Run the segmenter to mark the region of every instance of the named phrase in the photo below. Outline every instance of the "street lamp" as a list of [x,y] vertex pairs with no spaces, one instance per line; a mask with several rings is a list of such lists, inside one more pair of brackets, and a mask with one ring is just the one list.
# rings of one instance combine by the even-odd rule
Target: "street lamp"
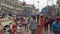
[[[48,6],[48,0],[47,1],[47,11],[48,9],[49,4]],[[48,15],[48,12],[47,13]]]
[[52,6],[54,4],[53,0],[52,1]]

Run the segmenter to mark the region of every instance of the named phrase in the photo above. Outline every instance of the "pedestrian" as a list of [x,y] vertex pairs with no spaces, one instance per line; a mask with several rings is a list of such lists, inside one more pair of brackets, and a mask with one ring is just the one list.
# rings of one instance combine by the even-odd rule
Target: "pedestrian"
[[18,34],[22,34],[22,28],[19,22],[17,22],[17,30]]
[[30,15],[28,18],[28,25],[30,22],[32,17]]
[[41,15],[37,14],[37,23],[39,23],[39,16]]
[[58,17],[57,17],[55,22],[53,22],[51,30],[54,34],[60,34],[60,18]]
[[[43,16],[40,16],[39,21],[39,22],[38,26],[41,26],[39,27],[38,28],[38,34],[42,34],[43,29],[45,22],[45,20]],[[40,31],[40,32],[39,33],[39,31]]]
[[12,34],[18,34],[17,29],[17,24],[16,19],[13,20],[12,29],[11,30]]
[[53,18],[50,18],[49,20],[50,26],[50,31],[52,26],[52,25],[54,21]]
[[45,20],[44,30],[47,31],[48,31],[48,29],[49,19],[46,15]]
[[24,20],[25,21],[23,17],[21,17],[20,19],[20,23],[23,27],[24,24]]
[[29,32],[28,31],[28,17],[26,17],[24,18],[25,22],[24,20],[25,31]]
[[12,34],[18,34],[17,30],[17,26],[15,22],[12,26],[12,31],[11,29]]
[[19,21],[20,20],[20,16],[18,15],[16,15],[16,21]]
[[32,34],[37,34],[37,24],[36,19],[37,18],[33,17],[30,22],[29,26],[31,33]]

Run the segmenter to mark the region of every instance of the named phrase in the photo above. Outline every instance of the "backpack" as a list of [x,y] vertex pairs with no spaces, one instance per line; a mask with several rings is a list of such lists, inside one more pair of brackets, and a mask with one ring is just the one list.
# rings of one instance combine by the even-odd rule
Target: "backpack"
[[32,21],[31,23],[30,21],[30,27],[29,25],[30,30],[38,29],[37,28],[37,22],[36,21]]

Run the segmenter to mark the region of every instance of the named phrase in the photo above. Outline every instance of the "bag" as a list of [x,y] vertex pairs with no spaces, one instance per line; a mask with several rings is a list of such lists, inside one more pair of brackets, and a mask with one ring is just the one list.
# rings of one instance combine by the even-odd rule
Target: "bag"
[[36,21],[32,21],[30,24],[29,29],[30,27],[30,31],[31,30],[37,29],[37,25]]

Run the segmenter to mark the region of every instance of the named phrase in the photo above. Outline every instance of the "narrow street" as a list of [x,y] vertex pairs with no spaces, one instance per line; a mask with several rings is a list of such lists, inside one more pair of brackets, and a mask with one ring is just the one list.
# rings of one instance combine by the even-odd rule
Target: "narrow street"
[[[2,33],[2,34],[60,34],[60,0],[0,0],[0,34]],[[26,30],[28,30],[26,31]],[[27,32],[28,31],[28,32]]]
[[[22,30],[22,34],[31,34],[31,31],[29,29],[27,33],[25,30],[23,25]],[[10,23],[14,21],[8,21],[0,23],[4,26],[9,24]],[[47,29],[49,29],[48,32],[44,32],[43,30],[43,34],[50,34],[50,28]],[[12,27],[12,26],[11,25],[11,27]]]

